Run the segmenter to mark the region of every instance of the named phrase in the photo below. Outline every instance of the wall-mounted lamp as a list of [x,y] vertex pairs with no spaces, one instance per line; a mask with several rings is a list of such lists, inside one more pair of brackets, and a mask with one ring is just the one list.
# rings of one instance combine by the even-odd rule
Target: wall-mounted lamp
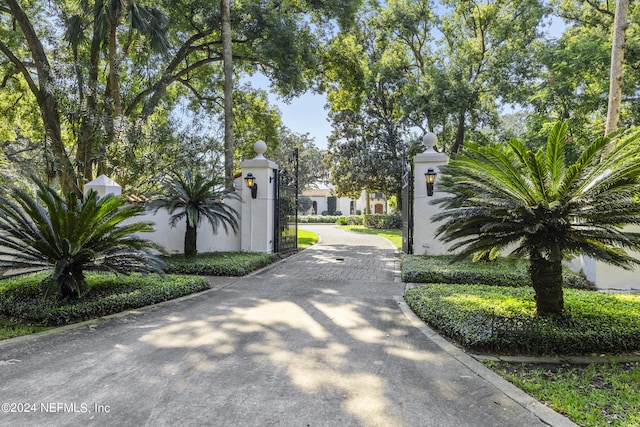
[[433,196],[434,186],[435,180],[437,175],[433,168],[428,168],[428,170],[425,174],[425,178],[427,190],[427,196]]
[[244,179],[245,179],[246,185],[247,187],[251,189],[251,197],[254,199],[258,198],[257,197],[257,190],[258,186],[257,185],[256,180],[252,173],[249,172]]

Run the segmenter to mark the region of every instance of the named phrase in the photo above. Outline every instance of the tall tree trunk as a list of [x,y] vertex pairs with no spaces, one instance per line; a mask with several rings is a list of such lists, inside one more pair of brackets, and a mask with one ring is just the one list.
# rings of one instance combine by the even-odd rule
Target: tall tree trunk
[[49,62],[44,48],[28,18],[16,0],[7,0],[5,1],[22,32],[29,47],[37,75],[37,84],[23,62],[8,51],[2,50],[23,75],[36,99],[39,107],[45,131],[45,144],[50,147],[55,159],[54,169],[64,193],[75,192],[81,195],[82,193],[78,185],[74,168],[68,156],[62,140],[61,124],[58,103],[54,93],[55,82],[51,73]]
[[625,33],[627,26],[628,4],[628,0],[617,0],[616,5],[612,43],[610,78],[610,86],[608,103],[608,107],[605,136],[611,133],[618,129],[619,116],[622,93],[623,62],[625,45]]
[[562,314],[564,305],[563,294],[562,261],[548,261],[538,254],[531,254],[530,261],[529,271],[535,294],[537,315],[541,316],[558,315]]
[[[99,136],[98,134],[99,130],[95,125],[99,122],[98,118],[97,95],[101,37],[98,26],[94,26],[90,50],[90,59],[86,94],[86,98],[82,106],[83,112],[80,121],[80,129],[78,137],[76,156],[81,166],[81,178],[83,178],[83,184],[94,179],[93,172],[93,168],[95,160],[95,146]],[[102,8],[102,1],[99,1],[97,7]]]
[[459,113],[457,126],[457,130],[455,139],[454,143],[451,148],[451,155],[456,154],[462,147],[464,141],[465,131],[465,124],[466,110],[464,110]]
[[221,14],[221,35],[223,50],[224,72],[224,127],[225,177],[225,185],[227,190],[234,190],[233,178],[234,172],[234,156],[233,123],[233,104],[232,100],[233,90],[233,72],[231,32],[230,13],[230,0],[221,0],[220,4]]
[[192,257],[196,255],[197,251],[197,223],[195,226],[191,226],[187,220],[186,232],[185,230],[184,253],[185,257]]

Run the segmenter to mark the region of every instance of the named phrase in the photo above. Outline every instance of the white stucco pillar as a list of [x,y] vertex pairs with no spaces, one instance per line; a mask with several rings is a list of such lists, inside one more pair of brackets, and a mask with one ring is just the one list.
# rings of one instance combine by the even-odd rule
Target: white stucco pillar
[[84,186],[84,196],[86,197],[91,190],[97,192],[99,197],[104,197],[110,194],[117,196],[121,196],[122,192],[122,187],[110,178],[104,175],[101,175]]
[[[267,147],[265,142],[260,140],[253,145],[257,154],[255,158],[241,163],[242,175],[242,199],[241,238],[241,251],[269,253],[273,252],[275,187],[275,177],[274,172],[277,168],[277,164],[263,157]],[[247,188],[244,178],[250,173],[254,176],[257,187],[256,198],[252,198],[251,189]]]
[[[414,201],[413,205],[414,225],[413,253],[419,255],[426,254],[439,255],[448,253],[448,246],[435,239],[435,230],[438,224],[432,222],[431,217],[440,211],[439,207],[431,204],[432,200],[443,196],[438,187],[440,175],[440,167],[446,164],[449,158],[446,154],[434,151],[434,147],[437,143],[437,136],[429,131],[423,138],[423,143],[427,149],[422,153],[418,154],[414,157]],[[425,175],[431,168],[436,174],[433,196],[428,196]]]

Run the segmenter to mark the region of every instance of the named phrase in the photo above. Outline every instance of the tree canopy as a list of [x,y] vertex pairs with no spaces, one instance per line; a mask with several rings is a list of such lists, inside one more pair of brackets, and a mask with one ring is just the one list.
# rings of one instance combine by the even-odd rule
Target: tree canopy
[[[157,129],[168,129],[172,112],[182,105],[204,107],[213,121],[220,114],[222,94],[221,64],[222,52],[219,5],[199,0],[187,0],[150,2],[125,0],[65,0],[26,2],[7,0],[0,7],[0,43],[3,109],[10,105],[17,113],[30,112],[31,116],[6,117],[2,136],[13,140],[19,135],[41,141],[41,150],[46,162],[46,174],[51,178],[56,177],[64,189],[79,192],[85,182],[97,174],[106,173],[117,178],[122,164],[129,164],[147,146],[153,146],[163,135]],[[275,88],[284,96],[293,96],[315,85],[319,54],[324,43],[349,25],[350,20],[360,5],[360,0],[319,2],[279,1],[234,2],[231,12],[233,54],[238,74],[260,71],[269,77]],[[24,118],[30,119],[32,127],[21,125]]]

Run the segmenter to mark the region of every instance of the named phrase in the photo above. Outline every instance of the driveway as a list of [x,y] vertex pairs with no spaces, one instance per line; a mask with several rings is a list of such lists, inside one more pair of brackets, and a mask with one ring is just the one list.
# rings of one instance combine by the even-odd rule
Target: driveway
[[401,298],[405,285],[397,280],[398,261],[390,243],[380,237],[347,232],[332,226],[303,226],[321,235],[320,243],[260,272],[242,279],[212,278],[214,290],[66,330],[0,342],[0,426],[78,426],[82,425],[155,426],[195,425],[224,426],[516,426],[571,425],[569,421],[534,401],[514,388],[499,382],[478,364],[425,329],[407,312]]

